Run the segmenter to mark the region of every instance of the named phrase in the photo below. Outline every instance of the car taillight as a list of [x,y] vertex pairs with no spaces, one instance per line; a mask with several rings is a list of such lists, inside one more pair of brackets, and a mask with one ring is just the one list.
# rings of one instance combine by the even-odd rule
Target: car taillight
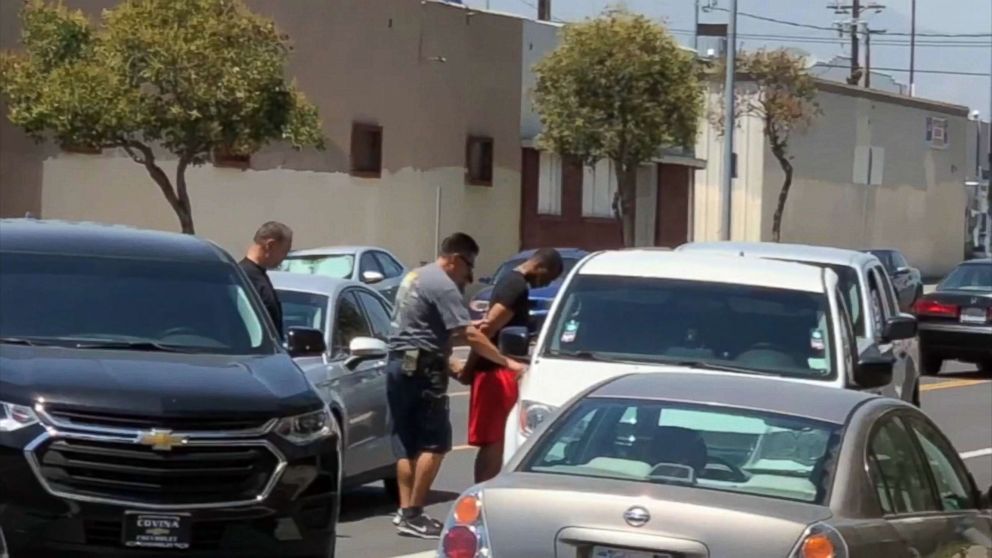
[[916,302],[913,307],[914,313],[919,316],[945,317],[948,318],[957,318],[959,313],[959,307],[956,305],[943,303],[935,300],[921,299]]
[[445,530],[442,538],[440,555],[444,558],[473,558],[490,555],[487,531],[484,518],[481,492],[469,492],[461,497],[455,504],[445,526]]
[[848,558],[848,551],[846,543],[837,530],[826,524],[816,524],[807,529],[799,541],[791,556],[793,558]]

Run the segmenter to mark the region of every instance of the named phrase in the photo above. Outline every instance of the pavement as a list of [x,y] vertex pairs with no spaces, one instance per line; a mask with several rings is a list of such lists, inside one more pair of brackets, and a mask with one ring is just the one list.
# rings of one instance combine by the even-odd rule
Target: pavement
[[[921,387],[922,408],[941,428],[964,458],[980,489],[987,490],[992,483],[992,381],[969,365],[948,362],[939,376],[924,378]],[[395,509],[386,497],[380,485],[368,485],[344,496],[342,517],[339,526],[338,556],[373,558],[433,558],[437,542],[399,536],[389,520]],[[462,491],[472,485],[474,449],[465,445],[467,424],[468,394],[466,387],[455,384],[450,390],[452,419],[456,448],[446,459],[434,487],[427,513],[440,520],[445,519],[452,503]]]

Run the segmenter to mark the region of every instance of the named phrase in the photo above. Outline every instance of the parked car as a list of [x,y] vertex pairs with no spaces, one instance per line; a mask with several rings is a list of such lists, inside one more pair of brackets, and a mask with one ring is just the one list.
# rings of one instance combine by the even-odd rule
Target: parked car
[[[531,289],[529,293],[531,325],[532,332],[539,331],[553,300],[557,294],[565,277],[578,262],[589,253],[583,250],[572,248],[559,248],[558,250],[562,257],[564,265],[563,273],[558,279],[545,287]],[[479,282],[490,286],[481,290],[473,296],[469,303],[470,313],[473,319],[482,319],[488,311],[493,288],[493,285],[524,262],[534,254],[535,250],[526,250],[515,255],[499,266],[494,276],[481,278]]]
[[877,346],[882,353],[896,358],[894,373],[895,396],[907,401],[919,403],[918,387],[921,367],[917,340],[915,335],[904,338],[895,338],[890,335],[890,323],[906,321],[910,314],[902,312],[891,281],[880,261],[872,255],[856,251],[817,246],[770,243],[711,242],[686,244],[676,249],[681,252],[700,252],[795,262],[830,269],[837,274],[841,291],[852,318],[861,350]]
[[898,302],[902,311],[909,312],[914,304],[924,293],[924,286],[921,273],[918,269],[911,266],[900,251],[892,249],[873,249],[865,251],[879,259],[890,278],[897,295]]
[[955,359],[978,364],[984,371],[992,373],[992,259],[970,260],[959,265],[939,284],[934,292],[926,295],[915,303],[914,309],[920,324],[920,353],[924,373],[937,374],[941,369],[944,360]]
[[[284,327],[287,331],[297,328],[311,328],[322,332],[323,350],[318,353],[297,357],[296,361],[330,407],[342,428],[342,457],[344,465],[343,486],[349,488],[383,479],[387,493],[397,499],[395,460],[392,451],[386,396],[385,357],[387,352],[386,343],[390,326],[391,307],[378,293],[361,283],[322,276],[280,272],[274,272],[269,275],[282,303]],[[377,353],[379,358],[353,365],[352,349],[359,345],[366,354]]]
[[408,270],[395,255],[383,248],[366,246],[337,246],[295,251],[289,254],[280,267],[280,271],[318,275],[340,279],[347,279],[367,284],[377,291],[390,303],[394,301],[401,282]]
[[[333,415],[282,346],[257,294],[235,261],[215,245],[192,236],[105,226],[17,220],[0,223],[0,524],[13,557],[76,555],[125,556],[173,550],[190,557],[243,556],[300,556],[326,558],[334,553],[340,477],[340,429]],[[308,331],[292,331],[287,344],[290,352],[307,352]]]
[[438,556],[578,556],[598,558],[711,557],[764,558],[955,556],[988,556],[992,551],[992,489],[982,495],[950,441],[924,413],[905,402],[858,391],[832,389],[768,378],[727,374],[672,374],[631,374],[593,387],[548,420],[495,479],[467,490],[452,507],[439,546]]
[[[874,390],[889,396],[915,400],[916,385],[905,385],[906,377],[892,378],[893,354],[883,354],[877,346],[859,346],[836,273],[813,266],[741,257],[643,250],[627,250],[594,254],[574,268],[552,308],[537,343],[530,369],[521,381],[519,401],[507,422],[504,455],[509,458],[552,411],[577,393],[604,379],[634,372],[732,371],[743,374],[770,375],[831,387]],[[916,335],[913,316],[897,316],[886,326],[889,339],[903,339]],[[507,332],[525,337],[527,333],[510,328]],[[875,372],[879,365],[888,369],[884,374]]]

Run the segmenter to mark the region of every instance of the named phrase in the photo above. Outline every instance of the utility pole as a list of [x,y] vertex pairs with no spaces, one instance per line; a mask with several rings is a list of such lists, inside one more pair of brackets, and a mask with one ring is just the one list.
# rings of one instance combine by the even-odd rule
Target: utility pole
[[721,239],[731,241],[731,234],[732,214],[731,210],[733,175],[735,118],[736,36],[737,10],[737,0],[730,0],[729,21],[727,31],[726,63],[724,113],[724,151],[723,155],[722,216]]
[[911,23],[910,46],[910,62],[909,85],[909,96],[915,96],[915,70],[916,26],[916,0],[911,0]]
[[864,86],[866,89],[870,88],[871,68],[871,53],[870,40],[872,32],[866,24],[865,29],[865,61],[864,82]]
[[538,20],[545,21],[551,21],[551,0],[538,0]]
[[699,50],[699,22],[700,4],[700,0],[695,0],[694,5],[694,25],[693,29],[694,41],[694,50],[698,56]]
[[836,23],[840,29],[842,34],[846,32],[850,33],[851,39],[851,73],[847,80],[848,85],[860,85],[863,75],[863,70],[860,65],[860,35],[862,23],[862,16],[865,12],[872,11],[877,13],[883,10],[884,6],[873,2],[863,6],[862,0],[851,0],[851,4],[843,4],[837,0],[827,6],[837,14],[851,14],[851,19]]

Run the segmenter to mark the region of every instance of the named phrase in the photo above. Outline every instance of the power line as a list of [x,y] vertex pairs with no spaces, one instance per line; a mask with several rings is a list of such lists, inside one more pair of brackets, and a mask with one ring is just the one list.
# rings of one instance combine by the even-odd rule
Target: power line
[[[915,69],[914,72],[918,73],[931,74],[980,77],[987,78],[991,75],[989,73],[956,71],[946,70],[925,70]],[[895,72],[908,73],[910,69],[894,68],[872,67],[872,71]],[[850,68],[846,65],[821,64],[814,65],[817,67],[840,68]]]
[[[836,27],[828,27],[785,20],[743,12],[738,12],[738,15],[754,19],[788,26],[826,31],[836,32]],[[916,37],[970,38],[981,38],[992,37],[992,33],[921,33],[917,32]],[[899,32],[890,32],[886,35],[897,36],[911,36],[911,33]],[[726,9],[718,6],[713,6],[707,9],[722,11],[727,11]]]
[[[831,44],[843,42],[847,39],[840,37],[830,37],[822,36],[816,37],[796,35],[760,34],[737,33],[738,38],[747,39],[764,40],[778,42],[790,42],[820,44]],[[936,47],[959,47],[986,48],[992,46],[992,42],[966,41],[928,41],[926,42],[917,42],[917,46]],[[872,45],[897,46],[910,46],[910,41],[873,40]],[[673,34],[684,35],[693,35],[693,31],[686,29],[669,29]]]

